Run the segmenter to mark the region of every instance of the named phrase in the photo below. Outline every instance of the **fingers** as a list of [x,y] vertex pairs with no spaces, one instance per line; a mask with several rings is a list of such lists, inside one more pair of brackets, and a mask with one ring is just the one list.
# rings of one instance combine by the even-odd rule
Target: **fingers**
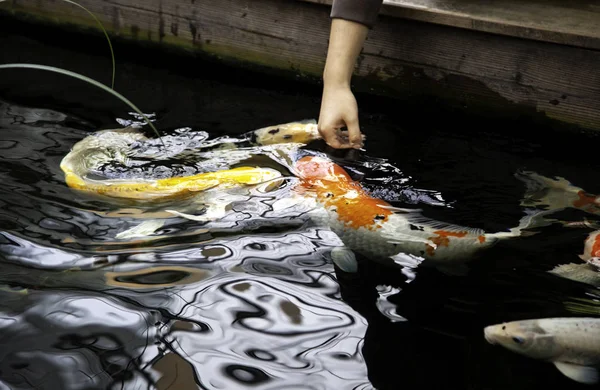
[[342,131],[338,128],[333,126],[324,126],[318,128],[318,130],[325,142],[330,146],[334,148],[340,149],[349,148],[350,146],[348,142],[343,140],[345,139],[338,134]]
[[359,149],[363,147],[366,137],[361,133],[357,123],[348,126],[348,131],[343,130],[339,127],[319,127],[318,130],[325,142],[330,146],[337,149],[345,149],[352,148]]
[[[332,87],[325,86],[324,89],[317,129],[324,140],[330,147],[338,149],[344,149],[353,148],[358,149],[362,147],[364,136],[361,134],[358,119],[358,109],[356,101],[349,87]],[[347,132],[341,129],[347,127]]]
[[348,135],[350,147],[357,149],[361,148],[363,145],[363,138],[360,129],[358,119],[359,118],[355,117],[347,121]]
[[339,128],[336,128],[332,130],[322,130],[320,131],[323,138],[328,145],[334,148],[341,149],[346,149],[350,148],[359,149],[364,146],[365,135],[361,133],[357,125],[351,126],[348,127],[348,132]]

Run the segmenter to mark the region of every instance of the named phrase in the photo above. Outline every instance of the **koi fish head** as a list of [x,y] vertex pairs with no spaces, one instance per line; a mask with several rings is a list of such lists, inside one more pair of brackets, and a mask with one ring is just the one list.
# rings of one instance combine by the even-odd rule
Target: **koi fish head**
[[548,333],[539,325],[537,320],[523,320],[494,325],[484,328],[484,338],[491,344],[498,344],[509,350],[531,358],[540,359],[551,359],[561,354],[561,347],[556,343],[552,334]]
[[361,188],[360,184],[354,181],[342,167],[329,160],[318,157],[309,156],[301,158],[294,166],[301,181],[301,185],[297,187],[297,191],[315,196],[322,204],[335,212],[337,218],[347,226],[356,229],[362,227],[370,229],[376,229],[386,222],[392,213],[387,207],[392,207],[387,202],[372,197]]
[[317,125],[315,120],[305,120],[303,121],[293,122],[262,128],[255,131],[253,135],[257,143],[261,145],[267,145],[287,143],[295,143],[306,144],[314,140],[321,138],[319,131],[318,133]]
[[296,163],[295,167],[299,176],[304,180],[308,180],[312,181],[317,180],[322,180],[332,182],[350,183],[352,180],[345,170],[338,165],[331,161],[323,158],[312,156],[307,156],[302,158]]

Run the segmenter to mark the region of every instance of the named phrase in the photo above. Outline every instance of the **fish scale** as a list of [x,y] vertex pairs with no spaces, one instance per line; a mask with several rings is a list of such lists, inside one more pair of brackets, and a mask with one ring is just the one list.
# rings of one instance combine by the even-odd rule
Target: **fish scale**
[[571,362],[583,364],[592,360],[600,365],[600,320],[596,318],[585,319],[575,318],[564,318],[559,320],[555,319],[542,319],[538,320],[538,325],[547,332],[555,336],[556,342],[565,348],[565,355],[570,363]]

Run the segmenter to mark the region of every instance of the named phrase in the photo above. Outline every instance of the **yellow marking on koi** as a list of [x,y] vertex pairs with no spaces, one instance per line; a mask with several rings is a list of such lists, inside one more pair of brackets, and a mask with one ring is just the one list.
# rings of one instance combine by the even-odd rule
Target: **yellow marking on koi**
[[272,169],[256,167],[241,167],[237,168],[188,176],[136,182],[120,182],[116,180],[98,181],[85,180],[71,172],[65,172],[65,179],[68,186],[77,190],[92,192],[113,197],[135,199],[145,199],[162,198],[169,195],[178,195],[186,193],[203,191],[220,185],[227,188],[239,185],[252,185],[259,184],[282,176],[279,172]]

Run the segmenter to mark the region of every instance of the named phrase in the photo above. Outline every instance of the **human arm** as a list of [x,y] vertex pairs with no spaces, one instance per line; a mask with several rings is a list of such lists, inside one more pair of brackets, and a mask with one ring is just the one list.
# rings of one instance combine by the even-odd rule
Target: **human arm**
[[[355,63],[363,45],[369,30],[374,23],[382,0],[334,0],[331,15],[332,19],[329,45],[323,77],[324,86],[318,125],[319,131],[327,144],[335,148],[362,148],[362,135],[359,128],[357,102],[351,90],[350,83]],[[340,130],[344,127],[348,128],[348,133]]]

